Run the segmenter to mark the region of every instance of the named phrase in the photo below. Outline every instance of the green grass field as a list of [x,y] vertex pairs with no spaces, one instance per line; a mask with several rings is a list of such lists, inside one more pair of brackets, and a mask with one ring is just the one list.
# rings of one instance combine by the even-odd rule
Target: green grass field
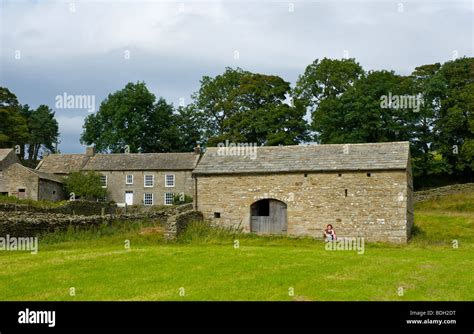
[[[359,255],[354,251],[326,251],[323,242],[307,239],[275,238],[217,232],[209,236],[205,229],[189,231],[179,243],[165,243],[159,233],[139,234],[137,226],[118,230],[108,230],[52,235],[40,240],[40,251],[35,255],[24,252],[0,252],[0,300],[263,300],[305,300],[320,301],[375,300],[474,300],[474,193],[454,195],[418,204],[416,208],[415,233],[409,245],[365,244],[365,254]],[[234,249],[234,239],[239,239],[240,247]],[[125,249],[125,240],[130,240],[130,250]],[[458,241],[458,248],[453,248],[453,239]],[[75,296],[70,296],[71,288],[75,288]]]

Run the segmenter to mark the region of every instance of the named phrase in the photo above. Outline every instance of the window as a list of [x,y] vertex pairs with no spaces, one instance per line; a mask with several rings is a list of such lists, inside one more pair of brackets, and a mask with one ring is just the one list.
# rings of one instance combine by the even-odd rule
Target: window
[[371,173],[367,173],[367,177],[371,177]]
[[349,190],[345,189],[345,197],[349,196],[348,195],[348,191]]
[[339,172],[338,177],[341,177],[343,175],[340,173]]
[[132,174],[128,174],[127,176],[126,174],[126,184],[133,184],[133,176]]
[[173,174],[166,174],[165,177],[165,187],[174,187],[175,185],[175,175]]
[[107,176],[105,175],[101,175],[100,177],[100,181],[103,188],[106,188],[107,186]]
[[18,192],[22,193],[26,192],[26,189],[22,188],[20,188],[19,190],[18,188]]
[[172,193],[165,193],[164,200],[164,204],[167,205],[171,205],[173,204],[174,194]]
[[144,205],[153,205],[153,194],[151,193],[145,193],[144,196]]
[[219,212],[214,212],[214,218],[221,218],[221,213]]
[[154,185],[154,175],[145,175],[144,178],[144,187],[153,187]]

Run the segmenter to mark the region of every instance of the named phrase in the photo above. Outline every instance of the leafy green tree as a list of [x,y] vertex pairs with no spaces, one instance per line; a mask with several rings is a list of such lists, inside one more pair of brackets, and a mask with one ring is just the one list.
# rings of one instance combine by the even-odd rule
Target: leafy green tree
[[201,113],[196,109],[195,105],[191,104],[184,107],[180,106],[174,116],[176,129],[179,135],[176,151],[183,152],[191,152],[195,148],[197,144],[204,145],[203,141],[205,124]]
[[438,96],[444,91],[444,84],[437,74],[441,67],[440,63],[418,66],[410,76],[412,83],[412,94],[418,94],[421,96],[423,103],[414,121],[411,125],[414,130],[410,140],[412,144],[411,148],[413,172],[416,186],[424,183],[429,184],[428,180],[433,177],[447,173],[449,170],[449,166],[445,158],[436,151],[436,146],[435,142],[437,137],[434,130],[435,123],[439,112],[439,100]]
[[102,102],[98,112],[87,117],[83,126],[84,130],[81,136],[81,142],[89,145],[94,144],[99,151],[123,152],[127,145],[131,152],[168,152],[176,149],[176,145],[179,137],[173,113],[173,106],[169,104],[161,97],[156,103],[156,96],[149,91],[144,82],[129,83],[121,90],[109,95],[107,99]]
[[204,138],[209,146],[213,146],[226,140],[237,142],[249,142],[261,145],[296,144],[308,138],[308,128],[304,116],[306,112],[304,107],[298,100],[293,106],[288,101],[291,91],[290,84],[277,76],[257,74],[237,69],[227,68],[224,73],[213,78],[204,77],[199,91],[193,95],[195,111],[204,121]]
[[353,86],[355,82],[364,75],[364,69],[353,59],[333,59],[323,58],[321,61],[317,59],[307,66],[303,75],[299,76],[294,92],[295,97],[305,102],[305,103],[313,112],[321,101],[331,98],[336,98]]
[[328,95],[320,99],[313,109],[312,116],[312,127],[316,132],[315,139],[323,144],[335,143],[381,142],[403,140],[410,140],[413,129],[410,125],[415,118],[414,111],[400,106],[382,105],[383,98],[389,99],[389,96],[403,96],[410,92],[410,83],[408,79],[388,71],[372,71],[355,80],[352,85],[345,87],[345,91],[339,89],[337,95]]
[[28,137],[28,128],[26,120],[21,113],[21,109],[16,96],[5,87],[0,87],[0,147],[6,148],[10,148],[16,145],[20,145],[26,141]]
[[195,115],[203,120],[205,125],[204,132],[204,140],[224,134],[226,131],[225,121],[239,111],[239,105],[236,94],[241,82],[243,76],[250,74],[250,72],[244,71],[240,68],[234,69],[227,67],[224,73],[213,78],[205,75],[200,82],[200,90],[193,94],[193,110]]
[[456,175],[472,179],[474,175],[474,82],[474,58],[462,58],[444,63],[436,74],[432,80],[441,81],[443,87],[437,91],[437,96],[439,107],[437,118],[435,122],[434,130],[436,134],[435,146],[447,160],[450,166],[451,171]]
[[103,188],[100,178],[101,174],[97,172],[93,171],[85,172],[77,171],[79,172],[71,172],[68,176],[64,178],[64,185],[66,190],[68,194],[74,193],[75,199],[88,200],[94,200],[106,197],[107,192],[106,188]]
[[32,111],[27,119],[29,132],[28,141],[28,161],[37,162],[41,149],[51,152],[55,152],[55,144],[57,143],[59,135],[59,129],[57,121],[55,118],[55,112],[45,105],[40,105],[36,110]]

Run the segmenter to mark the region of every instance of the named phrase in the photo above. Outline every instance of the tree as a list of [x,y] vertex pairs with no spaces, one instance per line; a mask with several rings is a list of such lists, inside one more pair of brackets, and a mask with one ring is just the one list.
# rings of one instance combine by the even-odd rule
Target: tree
[[413,173],[417,183],[423,182],[428,183],[429,177],[443,174],[449,172],[449,167],[446,160],[439,152],[436,152],[436,146],[435,142],[437,137],[434,129],[436,120],[439,113],[439,100],[438,96],[444,91],[444,84],[437,74],[441,66],[439,63],[418,66],[410,76],[412,83],[412,94],[419,94],[422,98],[423,103],[412,125],[414,129],[411,140],[411,149]]
[[314,60],[311,64],[306,67],[304,74],[299,76],[294,92],[294,96],[303,101],[309,107],[311,111],[315,110],[321,101],[331,98],[336,98],[353,86],[357,80],[361,78],[364,74],[363,68],[353,59],[331,59],[325,58],[320,61],[319,59]]
[[109,95],[107,99],[102,102],[98,112],[87,117],[83,126],[84,130],[81,136],[81,142],[89,145],[94,144],[99,151],[123,152],[128,145],[130,152],[169,152],[175,150],[179,136],[173,113],[173,106],[169,104],[161,97],[155,104],[156,98],[147,88],[144,82],[129,83],[121,90]]
[[21,109],[16,96],[6,88],[0,86],[0,147],[6,148],[10,148],[16,145],[20,145],[26,141],[28,137],[28,127],[25,119],[21,113]]
[[47,105],[40,105],[37,109],[29,113],[27,120],[29,132],[28,141],[28,160],[35,163],[38,159],[41,149],[51,152],[55,152],[55,144],[57,143],[59,135],[59,129],[58,124],[55,118],[55,113]]
[[442,89],[436,90],[436,97],[439,102],[439,109],[434,128],[436,135],[435,145],[446,159],[449,164],[451,172],[458,176],[472,179],[474,175],[474,62],[474,58],[461,58],[456,60],[444,63],[434,77],[432,81],[441,82]]
[[352,85],[345,87],[345,91],[338,89],[337,95],[328,95],[319,99],[318,103],[312,108],[312,127],[316,132],[315,139],[324,144],[334,143],[383,142],[389,141],[410,140],[412,131],[411,122],[415,117],[414,111],[401,106],[388,104],[384,107],[382,100],[391,96],[405,96],[410,90],[410,83],[407,78],[400,76],[388,71],[371,71],[355,81]]
[[193,151],[197,144],[204,145],[203,141],[205,124],[201,113],[196,109],[195,105],[191,104],[184,107],[179,107],[175,115],[175,119],[177,130],[179,137],[177,144],[177,151],[184,152],[188,152]]
[[193,110],[195,115],[203,120],[205,125],[204,132],[204,140],[224,134],[226,132],[225,121],[238,112],[239,105],[236,100],[237,98],[236,94],[243,76],[250,74],[240,68],[234,69],[227,67],[224,73],[213,78],[205,75],[200,82],[201,85],[199,91],[193,94]]
[[308,139],[307,123],[304,119],[305,111],[304,107],[300,102],[291,105],[287,102],[291,92],[290,84],[277,76],[258,74],[236,69],[227,68],[224,73],[213,78],[205,77],[201,81],[201,89],[193,95],[195,114],[204,120],[204,138],[209,146],[213,146],[226,140],[238,142],[256,143],[262,145],[295,144]]
[[74,193],[75,198],[80,198],[84,200],[94,200],[106,197],[107,192],[106,188],[102,188],[101,178],[101,174],[97,172],[93,171],[85,172],[77,171],[79,172],[71,172],[68,176],[64,178],[64,185],[68,194]]

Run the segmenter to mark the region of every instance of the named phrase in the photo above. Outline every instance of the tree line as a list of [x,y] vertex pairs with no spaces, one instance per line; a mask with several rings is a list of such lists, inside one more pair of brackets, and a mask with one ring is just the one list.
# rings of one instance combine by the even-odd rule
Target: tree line
[[[99,152],[123,152],[126,148],[131,152],[191,152],[195,145],[212,146],[225,141],[263,145],[293,145],[311,142],[323,144],[404,141],[411,142],[412,164],[417,187],[460,181],[474,181],[474,58],[465,57],[446,62],[419,66],[408,76],[385,70],[366,70],[354,59],[317,59],[306,67],[294,86],[278,76],[250,72],[239,68],[226,68],[222,74],[202,77],[199,89],[193,94],[191,104],[176,107],[149,91],[144,82],[129,83],[122,89],[109,95],[101,104],[97,113],[89,115],[84,122],[81,143],[95,146]],[[4,138],[0,137],[0,144],[18,142],[14,134]],[[1,118],[5,108],[2,101],[0,112]]]
[[53,110],[46,105],[41,104],[38,108],[33,109],[27,104],[21,105],[15,95],[8,88],[0,87],[0,148],[15,148],[20,158],[26,166],[34,167],[44,152],[56,152],[59,135],[59,127]]

